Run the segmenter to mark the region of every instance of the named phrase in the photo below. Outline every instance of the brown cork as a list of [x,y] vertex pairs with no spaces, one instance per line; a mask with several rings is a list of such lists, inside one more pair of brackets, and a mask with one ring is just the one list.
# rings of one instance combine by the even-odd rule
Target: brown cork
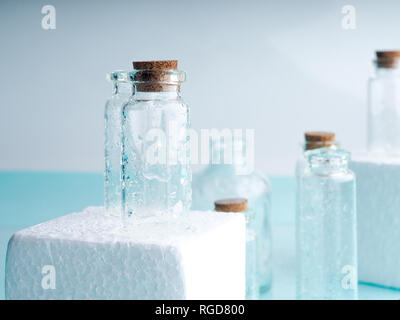
[[314,132],[305,132],[305,140],[308,142],[317,142],[330,141],[334,141],[335,139],[335,133],[331,132],[316,131]]
[[335,133],[331,132],[319,132],[315,131],[317,132],[305,132],[305,150],[311,150],[321,148],[325,148],[330,147],[337,146],[337,143],[335,141]]
[[142,92],[167,92],[180,91],[179,79],[177,78],[177,74],[178,60],[163,60],[159,61],[133,61],[133,68],[138,71],[135,73],[133,79],[135,83],[135,90]]
[[229,199],[223,199],[215,201],[215,211],[220,212],[243,212],[247,211],[248,201],[247,199],[243,198],[233,198]]
[[157,61],[134,61],[133,64],[133,68],[136,70],[160,70],[173,69],[177,69],[178,67],[178,60],[161,60]]
[[176,83],[180,81],[180,80],[176,74],[178,73],[171,70],[158,70],[152,69],[154,70],[140,70],[135,72],[133,77],[133,81],[138,82],[155,82],[172,83]]
[[378,67],[381,68],[395,68],[397,65],[398,61],[400,58],[400,51],[377,51],[376,54],[377,58],[376,62]]

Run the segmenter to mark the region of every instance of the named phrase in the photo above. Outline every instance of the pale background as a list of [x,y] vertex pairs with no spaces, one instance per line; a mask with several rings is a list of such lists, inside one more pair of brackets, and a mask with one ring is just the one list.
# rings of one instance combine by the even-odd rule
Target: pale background
[[[111,93],[111,85],[105,79],[105,72],[117,69],[130,69],[132,60],[178,58],[181,66],[188,74],[188,80],[183,87],[184,98],[191,105],[192,127],[197,128],[254,128],[256,137],[256,167],[267,174],[292,174],[304,130],[333,130],[344,147],[353,151],[364,148],[366,141],[366,82],[373,69],[371,63],[375,49],[399,49],[400,18],[400,1],[317,1],[153,1],[7,1],[0,1],[0,93],[0,170],[103,171],[103,115],[104,103]],[[56,7],[56,30],[43,30],[41,7],[50,4]],[[356,8],[356,30],[342,29],[342,7],[349,4]]]

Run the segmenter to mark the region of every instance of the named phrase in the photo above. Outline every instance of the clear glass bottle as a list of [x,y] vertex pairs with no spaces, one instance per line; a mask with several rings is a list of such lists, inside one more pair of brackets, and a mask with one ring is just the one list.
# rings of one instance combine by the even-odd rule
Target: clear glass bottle
[[368,152],[380,153],[400,154],[400,66],[399,68],[400,51],[376,51],[377,58],[375,62],[376,70],[375,75],[369,79],[368,86]]
[[208,167],[193,176],[193,210],[213,210],[215,199],[234,198],[248,198],[249,211],[254,212],[254,217],[253,221],[255,233],[257,250],[257,284],[261,293],[267,292],[271,285],[272,279],[272,247],[270,218],[271,206],[271,190],[269,182],[267,178],[256,172],[248,174],[242,174],[247,171],[242,169],[248,165],[246,163],[245,150],[246,149],[245,140],[237,141],[231,144],[225,143],[225,139],[211,139],[210,148],[211,159],[225,159],[223,152],[227,146],[233,147],[232,152],[232,159],[231,163],[218,163],[211,161]]
[[215,211],[220,212],[241,212],[245,215],[246,223],[246,262],[245,266],[246,274],[246,299],[251,300],[259,300],[260,292],[258,285],[257,272],[256,265],[257,267],[257,254],[256,231],[256,227],[254,223],[255,213],[248,209],[248,200],[243,198],[233,198],[231,199],[221,199],[215,201]]
[[183,102],[180,92],[181,83],[185,80],[185,72],[177,70],[177,60],[165,61],[133,62],[134,70],[130,75],[135,87],[135,93],[123,107],[122,116],[122,186],[123,214],[125,225],[136,218],[148,217],[167,213],[178,214],[191,207],[191,174],[188,145],[189,111],[188,106]]
[[305,142],[302,145],[302,151],[300,156],[296,163],[295,176],[298,178],[306,166],[307,161],[305,158],[304,153],[311,150],[322,148],[331,148],[336,149],[339,145],[335,139],[335,133],[331,132],[319,131],[310,131],[304,133]]
[[296,185],[296,216],[300,215],[300,203],[298,198],[300,187],[300,178],[304,170],[308,167],[307,160],[305,155],[308,151],[323,148],[329,148],[336,149],[340,146],[336,140],[335,142],[335,133],[331,132],[321,131],[309,131],[304,133],[304,143],[300,146],[302,147],[301,154],[296,163],[295,171]]
[[307,151],[307,167],[303,172],[300,178],[301,182],[298,197],[300,204],[300,210],[296,218],[296,238],[297,266],[296,291],[298,299],[357,299],[357,246],[356,223],[355,176],[348,168],[349,153],[341,149],[336,150],[327,148]]
[[105,159],[104,182],[104,206],[108,215],[117,216],[121,216],[121,115],[122,107],[128,100],[132,93],[132,83],[129,79],[127,71],[115,71],[107,74],[107,79],[113,83],[113,93],[110,99],[107,100],[105,107],[104,120],[105,118],[105,134],[104,147]]

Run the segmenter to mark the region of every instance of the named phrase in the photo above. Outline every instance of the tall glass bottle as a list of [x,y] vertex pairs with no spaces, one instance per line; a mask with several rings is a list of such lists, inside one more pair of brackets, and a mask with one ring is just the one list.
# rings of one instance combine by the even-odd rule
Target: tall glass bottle
[[215,201],[215,211],[220,212],[240,212],[244,214],[246,221],[246,262],[245,267],[246,277],[246,299],[251,300],[259,299],[260,291],[259,291],[257,275],[257,254],[256,231],[254,223],[254,212],[248,209],[248,203],[247,199],[241,198],[233,198],[231,199],[221,199]]
[[113,93],[110,99],[106,102],[104,115],[105,123],[105,142],[104,146],[105,158],[104,183],[104,204],[107,214],[114,216],[121,216],[121,113],[123,104],[127,102],[132,93],[132,84],[128,76],[128,72],[122,71],[115,71],[107,74],[107,79],[113,83]]
[[339,145],[337,141],[335,141],[335,133],[331,132],[321,131],[309,131],[304,133],[304,142],[302,146],[301,154],[296,163],[295,171],[296,183],[296,216],[300,215],[300,202],[298,197],[300,188],[300,184],[301,182],[300,178],[306,168],[308,168],[307,162],[308,162],[305,155],[308,151],[323,148],[328,148],[337,149]]
[[[271,207],[271,189],[268,179],[255,171],[247,174],[242,174],[247,171],[249,165],[246,161],[245,150],[249,150],[243,140],[234,141],[231,145],[221,138],[211,138],[210,149],[211,160],[209,165],[202,171],[193,176],[193,203],[192,208],[195,210],[213,210],[215,199],[236,198],[247,198],[249,211],[254,213],[253,223],[255,232],[257,252],[256,268],[257,274],[257,283],[260,293],[264,293],[270,288],[272,280],[272,247],[270,219]],[[224,163],[223,159],[227,148],[231,147],[232,153],[232,159],[231,163]],[[215,161],[212,159],[218,159],[221,161]]]
[[296,218],[297,273],[296,290],[298,299],[357,299],[357,250],[356,221],[355,175],[348,169],[349,153],[341,149],[336,150],[325,148],[307,152],[307,167],[303,172],[300,178],[301,182],[298,197],[300,204],[300,211]]
[[369,79],[368,88],[369,95],[368,98],[368,151],[378,153],[400,154],[400,69],[399,65],[400,51],[376,51],[377,58],[375,62],[376,68],[375,75]]
[[125,224],[137,218],[146,217],[168,213],[178,214],[191,207],[191,175],[188,146],[189,110],[181,98],[180,87],[185,78],[185,72],[177,70],[177,60],[165,61],[133,62],[134,70],[131,74],[135,89],[135,93],[123,108],[122,115],[122,130],[123,134],[122,149],[122,189],[123,212]]

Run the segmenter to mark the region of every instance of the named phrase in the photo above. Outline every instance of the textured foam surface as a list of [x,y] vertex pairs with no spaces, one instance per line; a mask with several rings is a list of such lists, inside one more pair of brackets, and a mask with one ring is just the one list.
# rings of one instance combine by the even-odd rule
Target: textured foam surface
[[129,231],[121,230],[120,219],[106,216],[102,207],[90,207],[81,212],[68,215],[16,232],[9,241],[6,265],[6,298],[11,299],[243,299],[245,294],[245,221],[241,214],[192,211],[179,220],[151,219],[135,224]]
[[358,254],[359,280],[370,283],[386,286],[400,288],[400,158],[370,156],[363,154],[354,155],[350,167],[356,173],[357,189],[358,243]]

